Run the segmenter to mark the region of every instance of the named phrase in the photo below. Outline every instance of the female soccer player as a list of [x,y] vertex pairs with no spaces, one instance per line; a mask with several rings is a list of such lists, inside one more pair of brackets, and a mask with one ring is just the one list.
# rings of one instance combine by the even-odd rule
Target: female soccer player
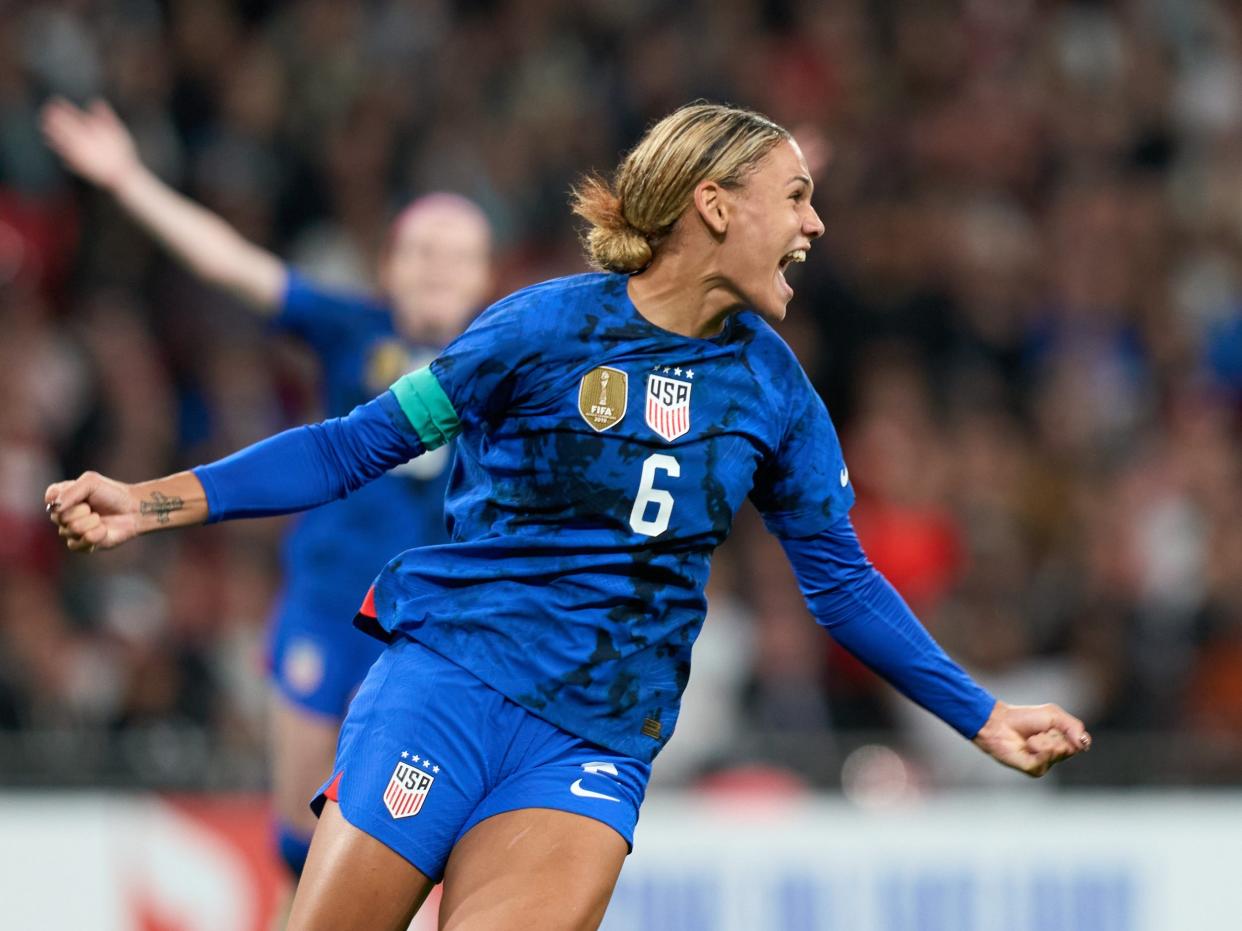
[[853,491],[830,418],[791,353],[766,322],[782,318],[792,294],[783,273],[822,232],[804,159],[787,131],[750,111],[698,103],[658,122],[619,166],[614,187],[593,178],[578,188],[574,209],[591,223],[589,253],[605,271],[537,284],[495,304],[435,360],[342,419],[287,432],[210,466],[132,486],[91,473],[47,489],[48,509],[71,550],[111,547],[149,530],[309,507],[345,494],[398,462],[458,437],[458,461],[448,498],[453,543],[406,552],[383,569],[358,620],[390,643],[347,713],[333,770],[315,802],[322,812],[291,916],[291,929],[404,928],[434,883],[443,879],[442,928],[590,928],[598,926],[629,846],[652,760],[674,730],[693,640],[703,617],[708,560],[748,494],[787,551],[812,614],[848,649],[999,761],[1035,776],[1090,745],[1082,723],[1056,706],[1014,707],[995,700],[947,658],[863,555],[847,518]]
[[[168,187],[141,162],[129,131],[106,104],[98,101],[85,111],[59,98],[43,108],[44,137],[72,171],[109,193],[128,214],[201,279],[228,292],[285,331],[300,337],[317,355],[323,375],[323,404],[329,415],[342,415],[384,389],[399,375],[431,360],[480,308],[490,288],[490,225],[478,206],[457,195],[433,194],[413,202],[394,222],[379,276],[386,298],[326,290],[291,269],[271,253],[246,240],[219,217]],[[350,626],[359,599],[387,560],[408,547],[445,542],[443,501],[448,477],[448,447],[428,456],[397,468],[356,495],[307,514],[291,530],[284,549],[284,589],[270,629],[269,654],[274,695],[271,734],[273,797],[280,854],[295,877],[302,869],[316,820],[305,804],[329,766],[347,704],[383,646]]]

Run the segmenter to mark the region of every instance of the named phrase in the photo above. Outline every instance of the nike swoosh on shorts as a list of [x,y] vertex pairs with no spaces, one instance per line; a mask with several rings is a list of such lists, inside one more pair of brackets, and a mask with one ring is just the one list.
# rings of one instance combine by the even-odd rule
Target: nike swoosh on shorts
[[621,800],[611,796],[586,789],[581,786],[581,779],[577,779],[571,784],[570,789],[571,793],[580,797],[595,798],[617,802]]

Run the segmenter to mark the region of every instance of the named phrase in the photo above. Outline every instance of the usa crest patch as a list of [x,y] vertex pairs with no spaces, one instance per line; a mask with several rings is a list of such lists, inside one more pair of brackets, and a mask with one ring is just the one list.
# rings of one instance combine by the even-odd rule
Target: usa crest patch
[[628,398],[628,375],[624,371],[606,366],[599,366],[584,375],[580,384],[578,405],[581,416],[596,432],[602,432],[614,426],[622,420],[626,413]]
[[647,425],[666,441],[672,442],[690,430],[690,401],[692,382],[659,374],[649,374],[647,382],[647,393],[645,415]]
[[391,816],[396,819],[411,817],[419,813],[434,782],[435,777],[418,765],[419,757],[415,756],[411,762],[404,760],[398,762],[383,796],[384,803]]

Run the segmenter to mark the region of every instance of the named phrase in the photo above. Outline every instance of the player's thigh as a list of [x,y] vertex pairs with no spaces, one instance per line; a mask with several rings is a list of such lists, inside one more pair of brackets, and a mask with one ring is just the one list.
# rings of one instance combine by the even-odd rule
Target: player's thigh
[[271,705],[270,732],[273,803],[277,818],[308,835],[315,829],[316,820],[309,808],[309,802],[325,779],[331,774],[340,724],[335,718],[314,713],[295,704],[274,687]]
[[314,833],[306,866],[296,892],[286,931],[339,931],[343,929],[365,929],[373,931],[404,931],[434,885],[432,881],[402,857],[374,838],[348,823],[335,802],[327,800]]
[[629,848],[626,842],[615,830],[600,821],[570,812],[539,808],[525,808],[492,816],[471,828],[456,844],[447,862],[440,908],[440,927],[446,931],[498,931],[538,928],[542,931],[574,931],[599,927]]

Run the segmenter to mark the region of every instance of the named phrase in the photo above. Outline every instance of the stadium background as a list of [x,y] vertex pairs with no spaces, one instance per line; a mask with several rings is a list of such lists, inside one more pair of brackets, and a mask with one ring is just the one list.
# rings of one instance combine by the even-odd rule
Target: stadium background
[[[1058,701],[1089,721],[1096,749],[1037,784],[999,769],[834,649],[805,613],[779,549],[748,511],[717,559],[686,719],[656,774],[651,836],[705,798],[733,818],[760,805],[777,851],[807,840],[783,818],[800,805],[830,805],[819,840],[826,865],[887,818],[980,851],[986,822],[965,805],[951,832],[925,822],[946,798],[1017,798],[1034,834],[1067,811],[1106,838],[1117,824],[1146,824],[1172,838],[1193,828],[1175,812],[1238,828],[1242,722],[1242,6],[1223,0],[946,0],[462,2],[63,2],[0,4],[0,786],[0,849],[8,859],[83,804],[124,825],[113,804],[139,806],[172,791],[190,807],[263,789],[263,626],[277,585],[278,520],[152,538],[87,560],[63,554],[41,511],[43,486],[89,467],[129,481],[188,467],[316,415],[310,358],[178,268],[104,197],[67,178],[38,135],[37,109],[50,94],[111,100],[159,174],[310,275],[349,286],[369,282],[389,218],[412,195],[447,188],[478,199],[498,227],[499,293],[583,266],[566,203],[568,186],[586,168],[609,169],[649,121],[698,96],[753,106],[794,129],[819,169],[815,200],[828,229],[793,282],[798,293],[782,330],[834,412],[859,498],[854,517],[865,546],[944,645],[990,688],[1011,701]],[[1104,923],[1088,904],[1030,928],[1159,928],[1141,904],[1141,870],[1106,893],[1122,902]],[[749,927],[872,927],[862,918],[829,925],[813,902],[832,898],[831,873],[777,897],[803,917]],[[953,889],[911,899],[908,928],[964,926],[927,923],[967,894]],[[621,928],[638,892],[624,880],[612,920]],[[1227,927],[1184,916],[1176,928]],[[667,895],[651,914],[679,914]]]

